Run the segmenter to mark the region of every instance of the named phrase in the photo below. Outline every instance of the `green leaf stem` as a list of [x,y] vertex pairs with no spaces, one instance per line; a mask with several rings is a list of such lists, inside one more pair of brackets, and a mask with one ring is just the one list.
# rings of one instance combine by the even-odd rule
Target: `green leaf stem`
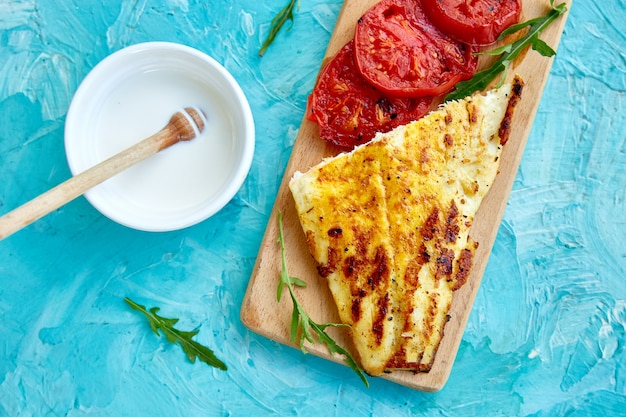
[[501,55],[500,58],[489,67],[476,73],[471,79],[457,83],[454,90],[446,96],[445,101],[456,100],[462,99],[478,91],[484,90],[498,75],[502,74],[499,85],[503,83],[506,77],[506,73],[510,64],[525,48],[529,46],[543,56],[548,57],[554,56],[556,52],[542,40],[538,37],[550,24],[567,11],[566,3],[562,3],[557,6],[554,5],[554,0],[550,0],[551,9],[546,15],[513,25],[503,31],[499,38],[500,40],[509,35],[524,29],[529,28],[526,34],[521,38],[514,42],[484,53],[483,54],[495,56]]
[[294,11],[299,5],[299,0],[290,0],[277,15],[272,19],[269,33],[262,45],[259,52],[260,57],[264,55],[268,48],[273,42],[283,26],[290,20],[291,24],[287,30],[291,29],[294,19]]
[[158,307],[154,307],[149,310],[127,297],[124,299],[131,308],[142,313],[148,318],[151,328],[155,334],[160,335],[159,330],[163,333],[168,341],[174,344],[178,343],[186,354],[188,359],[193,363],[198,359],[207,364],[225,371],[227,368],[225,364],[215,356],[213,351],[207,347],[191,339],[199,332],[198,330],[188,331],[182,331],[173,327],[179,320],[176,318],[168,318],[162,317],[157,314],[160,309]]
[[282,213],[278,212],[279,236],[278,240],[281,250],[281,270],[277,293],[277,300],[280,301],[284,286],[287,288],[293,303],[293,307],[290,331],[290,338],[292,343],[297,344],[304,354],[308,353],[304,345],[305,340],[311,343],[316,343],[316,341],[325,345],[331,354],[338,354],[344,356],[344,361],[360,378],[365,385],[369,388],[369,384],[364,372],[359,366],[349,352],[337,344],[325,330],[329,327],[350,327],[346,324],[328,323],[320,324],[311,319],[298,300],[295,295],[293,286],[305,287],[307,283],[298,278],[289,275],[286,262],[284,236],[282,218]]

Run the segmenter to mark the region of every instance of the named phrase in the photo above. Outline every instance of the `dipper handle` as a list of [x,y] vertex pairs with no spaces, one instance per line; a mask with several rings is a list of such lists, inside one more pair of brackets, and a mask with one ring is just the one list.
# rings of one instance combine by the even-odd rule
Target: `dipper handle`
[[181,141],[187,141],[193,139],[203,131],[205,124],[202,112],[195,108],[189,107],[174,114],[166,126],[160,131],[125,150],[73,177],[8,213],[0,217],[0,241],[62,206],[80,196],[90,189],[130,167],[167,148]]

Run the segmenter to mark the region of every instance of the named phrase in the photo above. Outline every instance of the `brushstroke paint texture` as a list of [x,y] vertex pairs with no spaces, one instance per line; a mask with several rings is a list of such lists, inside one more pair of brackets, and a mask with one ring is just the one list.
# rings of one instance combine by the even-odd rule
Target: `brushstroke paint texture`
[[[281,345],[247,331],[239,321],[239,310],[265,226],[326,46],[341,6],[340,0],[303,1],[292,30],[283,32],[262,60],[257,51],[281,2],[193,0],[29,1],[0,1],[0,209],[3,213],[70,176],[63,150],[64,119],[73,93],[89,70],[107,55],[133,43],[157,40],[183,43],[207,52],[234,74],[251,103],[257,130],[257,147],[250,175],[235,199],[215,217],[183,231],[152,234],[131,230],[111,222],[80,198],[0,243],[0,416],[93,416],[215,416],[219,415],[378,416],[494,416],[624,415],[626,408],[626,216],[626,41],[623,28],[626,6],[623,1],[574,2],[498,237],[448,384],[438,394],[421,393],[373,378],[368,391],[349,369]],[[200,330],[197,340],[213,348],[229,367],[227,372],[187,362],[181,349],[152,334],[146,321],[123,303],[126,295],[149,307],[160,306],[163,316],[180,317],[179,328]]]

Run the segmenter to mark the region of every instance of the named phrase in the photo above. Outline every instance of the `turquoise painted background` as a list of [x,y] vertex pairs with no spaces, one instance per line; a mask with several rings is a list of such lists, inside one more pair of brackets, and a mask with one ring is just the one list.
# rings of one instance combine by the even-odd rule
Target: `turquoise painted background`
[[[256,55],[272,18],[284,2],[205,0],[111,0],[103,3],[81,0],[1,0],[0,5],[0,213],[4,213],[70,176],[63,149],[64,120],[72,95],[87,72],[108,54],[134,43],[157,40],[179,42],[205,51],[225,66],[240,83],[251,104],[256,123],[257,146],[250,176],[234,200],[213,218],[181,231],[154,234],[132,230],[109,221],[82,197],[0,243],[0,416],[208,416],[227,415],[370,416],[605,416],[626,415],[626,83],[626,4],[623,0],[577,1],[573,5],[492,255],[448,384],[438,394],[417,392],[386,381],[372,379],[369,390],[347,368],[283,346],[248,331],[239,321],[239,310],[265,226],[323,54],[341,6],[340,0],[302,0],[293,30],[282,34],[263,59]],[[145,319],[122,302],[126,295],[148,306],[160,306],[162,315],[180,318],[179,328],[200,330],[197,340],[213,348],[229,367],[227,373],[187,361],[180,349],[153,335]]]

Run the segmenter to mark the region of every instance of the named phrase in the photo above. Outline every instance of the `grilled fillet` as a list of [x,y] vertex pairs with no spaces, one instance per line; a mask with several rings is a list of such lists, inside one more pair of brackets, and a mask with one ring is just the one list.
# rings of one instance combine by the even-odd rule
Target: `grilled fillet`
[[521,96],[522,80],[517,78],[510,84],[458,101],[448,103],[421,119],[384,134],[378,134],[372,141],[353,150],[325,160],[305,173],[296,172],[289,184],[309,249],[318,266],[318,273],[327,280],[342,321],[351,326],[352,338],[364,370],[372,376],[395,370],[429,371],[444,332],[454,291],[464,284],[468,276],[477,244],[468,235],[474,216],[497,174],[501,151],[508,138],[512,113]]

